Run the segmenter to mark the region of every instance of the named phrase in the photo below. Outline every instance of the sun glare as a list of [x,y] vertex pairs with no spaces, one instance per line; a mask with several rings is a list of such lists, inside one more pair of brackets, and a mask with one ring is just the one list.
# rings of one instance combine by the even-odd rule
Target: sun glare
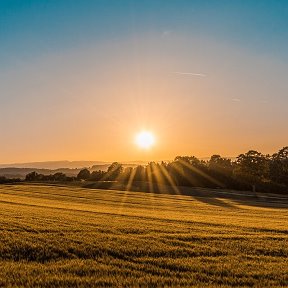
[[144,149],[148,149],[152,147],[154,145],[155,141],[154,135],[151,132],[147,131],[142,131],[138,133],[135,138],[135,142],[138,147]]

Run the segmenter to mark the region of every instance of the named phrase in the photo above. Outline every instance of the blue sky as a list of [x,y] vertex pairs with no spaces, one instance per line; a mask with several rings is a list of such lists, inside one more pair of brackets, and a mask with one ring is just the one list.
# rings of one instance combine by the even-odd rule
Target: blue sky
[[[202,158],[216,152],[226,156],[235,156],[249,149],[257,149],[265,153],[271,153],[288,144],[288,136],[284,133],[288,119],[288,80],[288,1],[263,1],[224,1],[160,0],[156,1],[96,0],[77,1],[73,0],[0,0],[0,127],[2,135],[0,146],[3,155],[0,162],[22,162],[52,160],[130,160],[171,159],[177,155],[195,155]],[[131,143],[134,133],[145,127],[155,132],[157,141],[156,148],[148,153],[135,149]]]
[[0,25],[1,61],[11,61],[23,58],[52,52],[80,45],[84,45],[88,42],[95,42],[110,38],[116,38],[147,31],[155,31],[172,30],[184,33],[205,35],[240,45],[249,49],[256,49],[264,53],[271,53],[283,57],[287,57],[288,25],[288,4],[286,0],[279,1],[228,1],[180,1],[171,0],[161,1],[147,1],[87,0],[83,1],[69,0],[48,1],[42,0],[0,0]]

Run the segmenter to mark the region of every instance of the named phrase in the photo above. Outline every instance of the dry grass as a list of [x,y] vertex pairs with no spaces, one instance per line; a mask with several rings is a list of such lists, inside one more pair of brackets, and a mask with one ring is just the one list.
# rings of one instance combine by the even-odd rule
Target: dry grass
[[240,201],[213,197],[164,195],[149,193],[111,191],[39,185],[8,185],[0,187],[0,287],[181,287],[252,287],[288,287],[288,210],[285,205],[274,204],[274,207],[264,207],[259,203]]

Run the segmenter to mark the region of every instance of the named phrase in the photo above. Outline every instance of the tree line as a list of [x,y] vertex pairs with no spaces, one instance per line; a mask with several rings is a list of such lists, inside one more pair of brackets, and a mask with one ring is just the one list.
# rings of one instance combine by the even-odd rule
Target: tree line
[[21,182],[21,179],[17,178],[8,178],[4,176],[0,176],[0,184],[11,184],[9,183],[13,184],[11,183]]
[[232,189],[241,190],[250,190],[266,192],[288,192],[288,145],[272,155],[265,155],[255,150],[251,150],[246,153],[240,155],[234,160],[216,155],[211,156],[210,160],[201,160],[193,156],[177,156],[173,161],[160,163],[152,162],[145,166],[140,165],[134,168],[130,167],[124,168],[121,163],[114,162],[109,166],[107,171],[91,171],[86,168],[81,170],[76,177],[68,177],[62,173],[57,173],[53,175],[42,175],[35,172],[29,173],[26,177],[25,181],[74,181],[115,182],[131,186],[136,183],[152,183],[158,185],[183,186]]

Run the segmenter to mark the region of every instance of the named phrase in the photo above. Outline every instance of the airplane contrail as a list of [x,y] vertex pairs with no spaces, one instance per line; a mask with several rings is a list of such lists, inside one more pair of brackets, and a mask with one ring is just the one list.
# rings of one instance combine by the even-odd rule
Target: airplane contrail
[[207,75],[202,73],[198,73],[186,72],[174,72],[174,74],[182,75],[195,76],[202,77],[206,77]]

